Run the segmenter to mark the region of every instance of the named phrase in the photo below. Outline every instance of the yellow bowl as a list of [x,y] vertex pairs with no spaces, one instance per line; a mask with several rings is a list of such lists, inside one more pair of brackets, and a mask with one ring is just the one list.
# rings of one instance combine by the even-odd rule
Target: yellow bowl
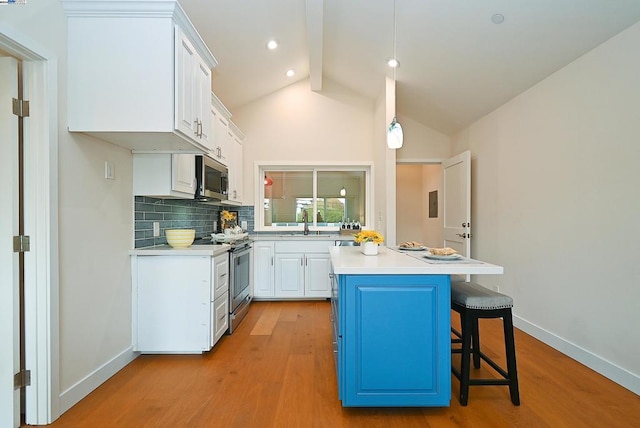
[[165,231],[167,242],[171,247],[177,248],[185,248],[191,246],[195,238],[195,229],[169,229]]

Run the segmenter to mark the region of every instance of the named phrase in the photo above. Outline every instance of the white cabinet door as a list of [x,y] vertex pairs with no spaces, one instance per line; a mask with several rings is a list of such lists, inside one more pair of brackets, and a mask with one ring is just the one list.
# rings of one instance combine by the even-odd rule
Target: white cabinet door
[[275,271],[274,266],[274,242],[255,241],[253,250],[254,256],[254,268],[253,295],[258,298],[263,297],[274,297],[274,275]]
[[218,161],[222,163],[226,166],[229,166],[229,162],[230,154],[229,150],[230,146],[230,141],[228,129],[229,120],[223,116],[220,112],[218,112],[215,131],[216,133],[216,142],[218,146],[218,150],[217,157]]
[[192,44],[178,28],[176,28],[176,72],[175,93],[176,113],[175,111],[176,128],[184,134],[190,136],[196,136],[198,125],[194,120],[195,114],[195,103],[194,96],[196,92],[196,77],[194,70],[198,61],[198,56]]
[[195,171],[195,154],[172,154],[172,169],[171,173],[172,179],[172,190],[186,193],[192,197],[195,193],[196,186]]
[[211,333],[212,331],[211,347],[216,344],[218,340],[222,337],[229,327],[228,321],[229,317],[229,303],[228,294],[223,294],[214,301],[211,310],[212,318],[211,322],[212,328]]
[[210,104],[211,82],[211,71],[202,59],[199,56],[195,65],[195,98],[194,102],[195,110],[195,120],[199,122],[198,141],[208,149],[212,150],[213,146],[210,140]]
[[331,284],[329,274],[331,269],[330,258],[329,254],[323,254],[307,253],[305,256],[305,297],[331,297]]
[[146,353],[198,353],[210,350],[211,336],[211,257],[205,256],[138,256],[135,261],[133,292],[135,328],[134,339],[134,350]]
[[209,124],[210,116],[209,112],[211,85],[211,70],[198,54],[193,45],[180,28],[176,26],[175,34],[176,40],[176,49],[175,116],[175,127],[185,135],[208,148],[209,144]]
[[212,299],[217,299],[221,296],[226,295],[229,289],[229,258],[227,253],[220,255],[216,256],[213,260],[214,266],[214,288],[212,294]]
[[242,203],[243,170],[243,148],[241,139],[236,136],[235,134],[231,133],[230,136],[233,148],[233,153],[229,168],[229,201]]
[[275,297],[304,297],[304,254],[291,254],[285,253],[283,254],[275,254]]

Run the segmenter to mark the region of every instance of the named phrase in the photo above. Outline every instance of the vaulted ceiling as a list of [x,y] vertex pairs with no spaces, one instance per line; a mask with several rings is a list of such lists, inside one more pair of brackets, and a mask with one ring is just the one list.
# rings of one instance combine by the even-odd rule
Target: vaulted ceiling
[[[398,112],[442,133],[451,134],[475,121],[598,45],[640,20],[640,0],[395,0],[395,10],[397,29],[396,46],[400,67],[396,70]],[[219,62],[213,73],[213,90],[232,112],[236,108],[302,79],[310,78],[310,90],[322,90],[323,80],[329,79],[373,100],[383,92],[385,76],[393,77],[393,71],[385,63],[394,53],[394,0],[179,0],[182,6]],[[280,46],[272,52],[264,47],[270,39],[276,39]],[[297,71],[293,79],[284,76],[288,68]],[[503,23],[495,24],[492,19],[497,14],[503,15]]]

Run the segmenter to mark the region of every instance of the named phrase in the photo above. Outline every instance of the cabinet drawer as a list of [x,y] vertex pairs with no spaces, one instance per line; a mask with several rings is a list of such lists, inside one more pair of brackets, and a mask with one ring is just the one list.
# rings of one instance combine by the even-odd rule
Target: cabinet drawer
[[275,253],[328,253],[329,247],[333,247],[334,241],[311,241],[313,242],[305,241],[279,241],[275,243]]

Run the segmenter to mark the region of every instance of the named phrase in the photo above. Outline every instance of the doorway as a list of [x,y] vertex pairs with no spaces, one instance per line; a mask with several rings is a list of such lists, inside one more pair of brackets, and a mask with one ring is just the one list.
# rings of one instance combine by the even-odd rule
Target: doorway
[[[397,242],[410,241],[417,241],[428,247],[439,247],[443,246],[442,183],[442,168],[439,162],[431,163],[397,163],[396,168],[396,225]],[[433,203],[434,194],[436,199],[435,207],[430,204],[430,195]]]
[[[0,28],[0,54],[21,66],[20,76],[22,80],[22,98],[29,100],[29,116],[23,119],[24,148],[23,153],[24,178],[22,192],[18,188],[18,156],[13,144],[2,144],[3,169],[13,178],[4,186],[3,203],[7,205],[0,213],[2,241],[9,244],[18,233],[17,218],[18,194],[22,193],[24,210],[23,234],[30,237],[30,250],[24,253],[24,366],[31,371],[31,383],[24,390],[24,410],[27,424],[46,424],[58,417],[58,310],[57,301],[58,285],[57,252],[57,83],[56,56],[12,29]],[[0,426],[18,426],[20,410],[19,390],[14,389],[14,371],[19,365],[19,296],[14,279],[19,277],[18,257],[13,251],[13,245],[3,245],[0,251],[0,265],[13,287],[6,287],[3,276],[3,290],[11,297],[0,299],[0,312],[9,320],[0,333],[0,339],[3,352],[0,382]],[[14,133],[14,124],[3,130],[4,136]],[[3,69],[3,78],[13,77],[13,71]]]
[[[433,161],[396,163],[397,230],[398,242],[407,241],[417,241],[429,247],[434,246],[438,247],[443,246],[451,247],[464,257],[471,257],[471,151],[466,151],[447,159]],[[418,235],[422,239],[415,239]]]

